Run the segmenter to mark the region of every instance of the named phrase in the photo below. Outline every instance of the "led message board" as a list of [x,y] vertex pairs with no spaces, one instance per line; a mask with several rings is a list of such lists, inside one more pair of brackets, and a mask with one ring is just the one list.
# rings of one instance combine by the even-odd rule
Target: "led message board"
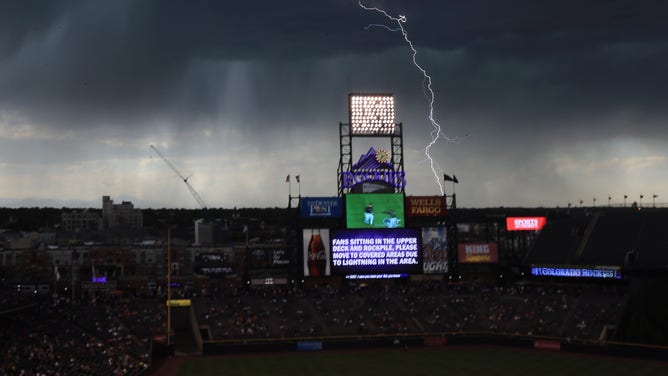
[[546,223],[546,217],[507,217],[506,220],[507,231],[536,231],[542,229]]
[[611,266],[595,266],[591,267],[587,266],[548,266],[532,265],[531,270],[531,275],[538,276],[560,277],[583,278],[612,279],[621,279],[621,271],[619,267]]
[[367,229],[345,230],[331,230],[331,266],[332,274],[357,275],[367,274],[380,275],[385,274],[389,275],[407,273],[414,274],[422,272],[422,256],[420,230],[406,228],[400,229]]
[[382,193],[374,194],[364,194],[346,194],[346,220],[347,228],[403,228],[405,220],[404,215],[403,198],[403,194]]
[[404,273],[397,273],[393,274],[351,274],[345,275],[345,279],[355,280],[366,279],[391,279],[408,278],[410,274]]

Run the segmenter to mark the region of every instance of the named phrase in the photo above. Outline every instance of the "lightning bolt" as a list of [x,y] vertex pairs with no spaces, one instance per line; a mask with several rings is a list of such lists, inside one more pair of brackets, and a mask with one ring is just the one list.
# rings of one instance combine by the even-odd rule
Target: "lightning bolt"
[[359,6],[365,10],[370,11],[374,11],[380,13],[390,20],[397,24],[398,27],[393,28],[383,24],[370,24],[365,27],[366,30],[377,27],[382,28],[394,32],[401,32],[402,36],[412,52],[412,61],[414,65],[422,74],[423,78],[422,83],[423,93],[429,109],[428,114],[428,119],[431,125],[432,129],[430,133],[431,139],[424,149],[424,153],[429,164],[435,180],[438,185],[441,195],[444,195],[444,189],[437,169],[442,172],[437,162],[434,161],[430,153],[431,149],[438,141],[440,137],[449,142],[460,143],[462,138],[450,138],[445,135],[440,124],[434,119],[434,110],[435,94],[432,85],[432,78],[428,73],[417,61],[417,51],[412,42],[408,37],[408,34],[404,26],[407,20],[405,15],[401,15],[394,17],[383,10],[375,7],[367,7],[359,0]]

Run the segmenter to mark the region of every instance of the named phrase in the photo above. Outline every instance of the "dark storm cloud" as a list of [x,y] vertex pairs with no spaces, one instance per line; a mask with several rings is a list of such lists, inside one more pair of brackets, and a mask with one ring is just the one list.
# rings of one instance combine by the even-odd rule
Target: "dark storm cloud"
[[225,86],[225,75],[209,78],[216,83],[208,83],[201,73],[190,71],[193,61],[232,62],[247,60],[285,60],[328,54],[341,49],[341,34],[352,34],[349,29],[337,24],[351,15],[362,18],[354,4],[338,2],[320,3],[315,7],[309,2],[224,3],[218,2],[115,1],[106,2],[56,3],[64,7],[40,10],[37,4],[30,6],[4,6],[4,19],[1,38],[0,75],[0,103],[4,110],[28,113],[37,123],[67,126],[113,123],[117,126],[132,123],[137,124],[162,115],[168,118],[195,117],[213,110],[216,91]]
[[5,58],[13,54],[30,38],[39,37],[51,29],[56,22],[69,10],[78,2],[76,1],[46,2],[26,0],[28,1],[6,1],[0,2],[0,59]]
[[[231,77],[200,69],[207,62],[228,64],[251,61],[249,81],[255,92],[247,99],[275,103],[262,97],[276,94],[280,89],[266,90],[266,86],[277,83],[288,90],[292,89],[283,77],[285,71],[309,72],[307,59],[377,53],[393,48],[407,48],[400,35],[381,29],[363,30],[368,23],[393,24],[378,13],[362,10],[354,0],[233,2],[213,1],[123,1],[2,2],[0,18],[0,106],[30,114],[40,123],[67,126],[99,125],[132,126],[163,116],[184,123],[218,110],[220,91]],[[568,105],[574,114],[623,104],[637,112],[658,108],[666,98],[668,53],[667,24],[656,18],[663,13],[661,1],[524,1],[504,2],[481,0],[463,2],[391,1],[365,1],[365,5],[381,7],[393,15],[406,14],[409,33],[418,48],[441,52],[461,51],[463,56],[455,76],[448,76],[444,86],[457,88],[450,103],[461,101],[461,108],[490,104],[489,110],[509,108],[504,101],[525,101],[526,112],[541,115]]]

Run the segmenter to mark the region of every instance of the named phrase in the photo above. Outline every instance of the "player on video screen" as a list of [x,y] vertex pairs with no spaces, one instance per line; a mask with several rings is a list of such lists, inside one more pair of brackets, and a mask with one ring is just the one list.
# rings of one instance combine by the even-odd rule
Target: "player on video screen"
[[390,217],[384,219],[383,221],[384,225],[388,228],[395,228],[399,227],[401,220],[398,218],[393,210],[388,210],[390,211],[386,211],[383,213],[389,214]]
[[364,214],[364,223],[373,226],[374,216],[373,207],[372,203],[369,203],[365,209]]

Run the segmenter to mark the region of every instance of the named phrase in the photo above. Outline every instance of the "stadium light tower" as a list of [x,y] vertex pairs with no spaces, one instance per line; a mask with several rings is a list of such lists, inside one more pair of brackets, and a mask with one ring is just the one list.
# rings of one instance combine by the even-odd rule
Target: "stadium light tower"
[[[402,123],[395,123],[395,102],[393,94],[374,94],[348,94],[348,101],[349,119],[348,123],[339,123],[340,139],[340,159],[337,173],[338,177],[338,192],[339,196],[359,189],[366,184],[379,186],[372,180],[379,179],[375,173],[385,174],[390,169],[393,173],[392,178],[387,179],[385,189],[403,193],[405,188],[405,175],[403,163],[403,146]],[[360,168],[360,162],[354,167],[352,160],[352,147],[353,138],[367,138],[365,137],[388,138],[392,149],[389,152],[383,149],[376,150],[377,162],[385,164],[386,170],[377,170],[371,171],[369,165]],[[356,174],[353,180],[348,179],[352,174]],[[361,188],[363,192],[366,188]]]
[[392,94],[375,94],[369,95],[349,94],[349,118],[353,135],[380,136],[378,135],[391,135],[395,133],[395,120],[394,99]]

